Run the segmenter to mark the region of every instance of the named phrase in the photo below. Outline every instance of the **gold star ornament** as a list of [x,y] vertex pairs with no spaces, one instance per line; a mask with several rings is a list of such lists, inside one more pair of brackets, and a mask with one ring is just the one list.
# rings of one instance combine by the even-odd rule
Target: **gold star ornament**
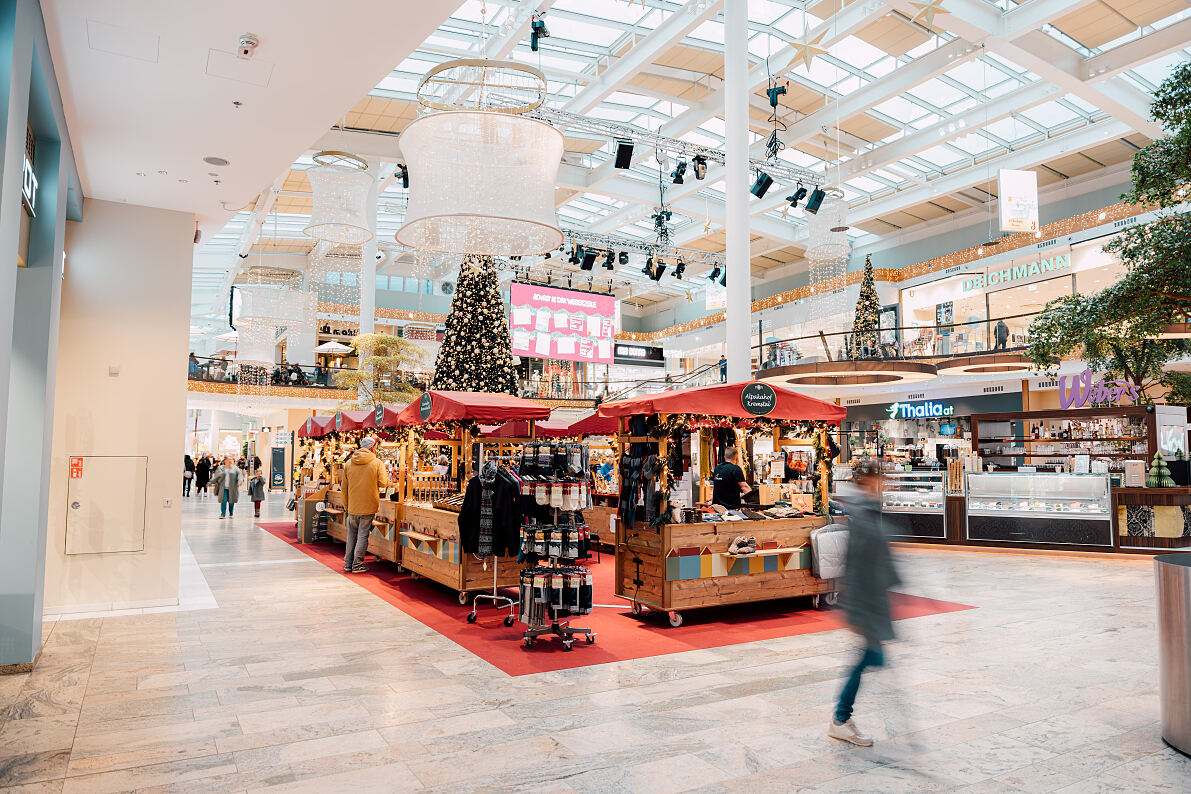
[[820,45],[827,33],[827,29],[825,28],[809,39],[805,38],[792,44],[795,50],[791,63],[796,63],[801,60],[808,71],[815,56],[825,54],[828,50]]
[[909,4],[918,9],[911,21],[912,22],[923,20],[926,27],[933,27],[934,18],[936,14],[947,14],[951,12],[942,7],[943,0],[915,0]]

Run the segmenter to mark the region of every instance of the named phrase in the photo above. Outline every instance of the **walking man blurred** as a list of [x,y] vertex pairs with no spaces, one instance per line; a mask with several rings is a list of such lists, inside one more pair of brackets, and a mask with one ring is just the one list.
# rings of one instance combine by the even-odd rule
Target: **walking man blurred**
[[848,625],[864,639],[864,650],[845,681],[828,732],[829,736],[861,746],[872,746],[872,738],[861,733],[851,718],[864,669],[884,666],[883,643],[894,638],[888,590],[900,583],[882,524],[880,499],[881,477],[879,462],[870,458],[859,461],[853,468],[853,490],[841,498],[849,514],[847,557],[843,580],[842,600]]

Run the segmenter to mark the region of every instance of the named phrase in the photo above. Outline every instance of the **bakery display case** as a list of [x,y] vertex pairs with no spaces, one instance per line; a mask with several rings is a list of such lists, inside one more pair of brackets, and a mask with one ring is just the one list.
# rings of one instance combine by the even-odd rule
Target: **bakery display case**
[[908,472],[886,472],[883,477],[882,490],[882,512],[887,534],[893,537],[928,538],[945,539],[945,535],[943,471],[912,471]]
[[1102,473],[994,472],[967,472],[966,477],[967,540],[1070,545],[1113,546],[1111,475]]

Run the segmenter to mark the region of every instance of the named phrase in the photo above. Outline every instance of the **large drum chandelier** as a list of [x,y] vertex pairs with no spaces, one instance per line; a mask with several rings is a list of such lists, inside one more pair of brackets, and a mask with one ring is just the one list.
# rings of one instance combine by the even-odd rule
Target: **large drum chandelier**
[[500,256],[540,255],[558,247],[563,241],[554,206],[554,188],[564,148],[563,134],[549,124],[524,116],[545,101],[546,79],[538,69],[512,62],[465,59],[443,63],[429,72],[419,84],[418,99],[423,115],[406,127],[399,140],[410,178],[410,196],[403,226],[396,232],[396,240],[407,247],[430,252]]
[[305,171],[311,185],[313,204],[310,224],[303,229],[304,233],[318,240],[339,244],[360,245],[372,239],[374,235],[368,220],[368,193],[374,189],[375,181],[365,161],[346,152],[324,151],[313,156],[316,165]]
[[805,255],[808,261],[809,280],[812,294],[808,302],[810,319],[819,319],[842,313],[845,307],[846,271],[852,247],[846,234],[848,206],[841,191],[835,188],[826,188],[824,198],[816,214],[807,214],[808,230],[808,243]]

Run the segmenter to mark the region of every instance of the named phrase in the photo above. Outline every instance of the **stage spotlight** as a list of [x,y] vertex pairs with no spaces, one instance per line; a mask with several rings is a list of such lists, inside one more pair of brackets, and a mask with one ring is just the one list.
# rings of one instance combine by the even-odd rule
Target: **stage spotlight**
[[593,269],[598,253],[598,251],[594,249],[588,248],[584,253],[582,260],[581,269],[585,271],[589,271]]
[[722,287],[726,287],[727,270],[725,266],[721,275],[719,283]]
[[696,155],[693,159],[693,169],[697,180],[702,180],[705,178],[707,170],[707,158],[702,155]]
[[787,197],[786,200],[790,202],[790,208],[792,209],[797,208],[798,202],[805,198],[807,194],[807,189],[800,184],[797,189],[792,195]]
[[766,193],[773,183],[773,179],[763,172],[758,172],[758,175],[749,192],[759,199],[764,197]]
[[569,264],[575,265],[581,263],[581,255],[584,249],[580,246],[573,246],[568,261]]
[[655,282],[659,281],[664,273],[667,269],[667,265],[663,262],[659,260],[651,277]]
[[409,175],[408,168],[403,164],[398,164],[397,167],[399,169],[395,172],[394,177],[400,179],[403,189],[409,189]]
[[804,211],[813,214],[817,213],[826,195],[823,190],[816,188],[811,193],[804,206]]
[[672,183],[677,185],[684,184],[683,177],[688,167],[688,164],[686,160],[679,160],[675,168],[671,173]]
[[634,145],[631,140],[623,139],[614,141],[616,146],[614,168],[623,170],[631,168]]
[[674,274],[677,279],[682,280],[686,267],[685,262],[679,258],[675,269]]
[[652,279],[653,265],[653,260],[652,256],[648,256],[646,260],[645,264],[641,270],[641,272],[651,277]]
[[721,266],[717,263],[716,263],[708,276],[709,282],[713,282],[717,280],[720,275],[721,271]]
[[615,255],[613,251],[609,250],[607,253],[605,261],[603,267],[608,270],[613,270],[615,265],[614,264]]
[[544,255],[544,260],[550,260],[552,256],[552,252],[546,252]]
[[619,264],[624,265],[628,264],[629,260],[629,254],[626,250],[619,253]]
[[531,22],[531,51],[535,52],[539,52],[539,40],[550,37],[549,31],[542,17],[534,16]]

